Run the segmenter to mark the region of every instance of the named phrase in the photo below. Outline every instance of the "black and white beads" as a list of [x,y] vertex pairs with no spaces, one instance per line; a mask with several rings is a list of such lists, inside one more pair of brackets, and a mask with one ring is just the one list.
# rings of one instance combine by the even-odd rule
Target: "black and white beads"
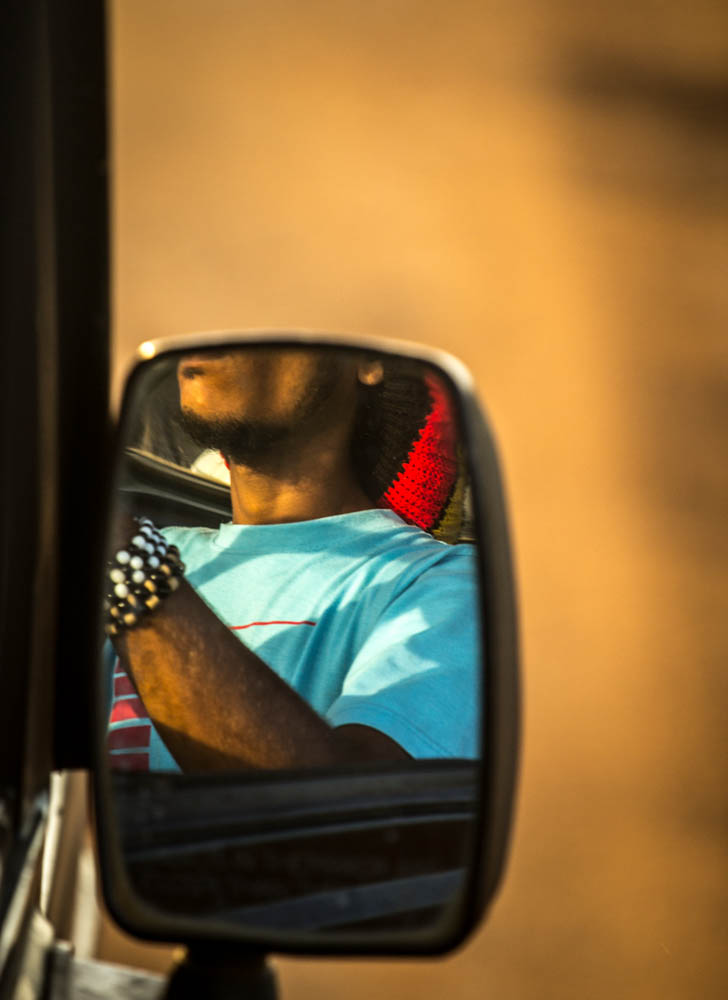
[[128,545],[116,552],[108,567],[108,586],[104,604],[105,616],[105,630],[108,636],[118,635],[122,630],[133,628],[144,616],[157,608],[163,599],[176,590],[185,569],[176,546],[168,544],[160,532],[148,518],[135,518],[137,530]]

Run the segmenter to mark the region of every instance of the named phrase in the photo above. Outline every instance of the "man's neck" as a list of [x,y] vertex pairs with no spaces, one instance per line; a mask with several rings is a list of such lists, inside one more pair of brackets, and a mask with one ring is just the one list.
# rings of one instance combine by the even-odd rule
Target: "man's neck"
[[269,457],[264,466],[253,467],[234,463],[230,463],[233,522],[241,524],[268,524],[311,520],[370,508],[372,503],[358,483],[352,469],[347,448],[339,441],[319,441],[314,443],[309,440],[304,447],[293,445]]
[[253,475],[242,477],[233,473],[231,490],[234,524],[270,524],[288,522],[306,521],[370,508],[373,504],[360,489],[354,485],[339,488],[333,485],[331,489],[322,489],[320,483],[311,481],[302,483],[276,482],[269,479],[263,480]]

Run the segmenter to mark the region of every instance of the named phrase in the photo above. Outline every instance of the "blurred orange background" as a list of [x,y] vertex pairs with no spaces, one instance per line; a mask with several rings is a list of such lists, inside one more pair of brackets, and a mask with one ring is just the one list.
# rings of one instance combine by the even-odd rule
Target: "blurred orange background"
[[[723,998],[728,984],[726,788],[728,433],[728,6],[719,0],[575,3],[570,0],[331,1],[115,0],[110,4],[111,54],[115,383],[132,349],[144,339],[193,330],[284,326],[360,332],[410,339],[451,350],[473,370],[500,444],[511,506],[521,604],[525,721],[516,829],[507,879],[486,923],[457,955],[437,962],[276,960],[284,999],[386,996],[401,998]],[[157,968],[170,964],[169,952],[119,939],[108,951]]]

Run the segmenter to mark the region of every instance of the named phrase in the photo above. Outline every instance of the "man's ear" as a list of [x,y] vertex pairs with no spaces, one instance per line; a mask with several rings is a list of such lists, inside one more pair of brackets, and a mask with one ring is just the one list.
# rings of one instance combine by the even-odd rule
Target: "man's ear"
[[371,386],[379,384],[383,378],[383,366],[381,361],[375,360],[374,361],[360,362],[357,367],[357,376],[360,383],[367,386]]

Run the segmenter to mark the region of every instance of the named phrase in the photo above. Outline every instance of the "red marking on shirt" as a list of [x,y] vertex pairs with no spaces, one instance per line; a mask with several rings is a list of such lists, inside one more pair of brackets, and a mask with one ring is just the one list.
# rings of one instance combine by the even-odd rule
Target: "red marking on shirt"
[[107,745],[109,750],[116,749],[139,749],[150,746],[151,726],[150,722],[141,725],[124,727],[109,732],[107,739]]
[[117,697],[124,695],[135,695],[137,693],[131,680],[126,674],[122,674],[114,676],[114,696]]
[[134,719],[143,719],[148,718],[148,714],[140,698],[136,697],[134,698],[120,700],[115,703],[112,710],[110,720],[111,724]]
[[230,630],[242,630],[254,626],[277,625],[298,625],[315,626],[317,623],[313,621],[309,621],[258,621],[249,623],[244,625],[234,626],[230,626]]
[[143,753],[111,755],[109,759],[110,765],[112,769],[121,771],[144,770],[149,770],[149,755],[147,751]]

